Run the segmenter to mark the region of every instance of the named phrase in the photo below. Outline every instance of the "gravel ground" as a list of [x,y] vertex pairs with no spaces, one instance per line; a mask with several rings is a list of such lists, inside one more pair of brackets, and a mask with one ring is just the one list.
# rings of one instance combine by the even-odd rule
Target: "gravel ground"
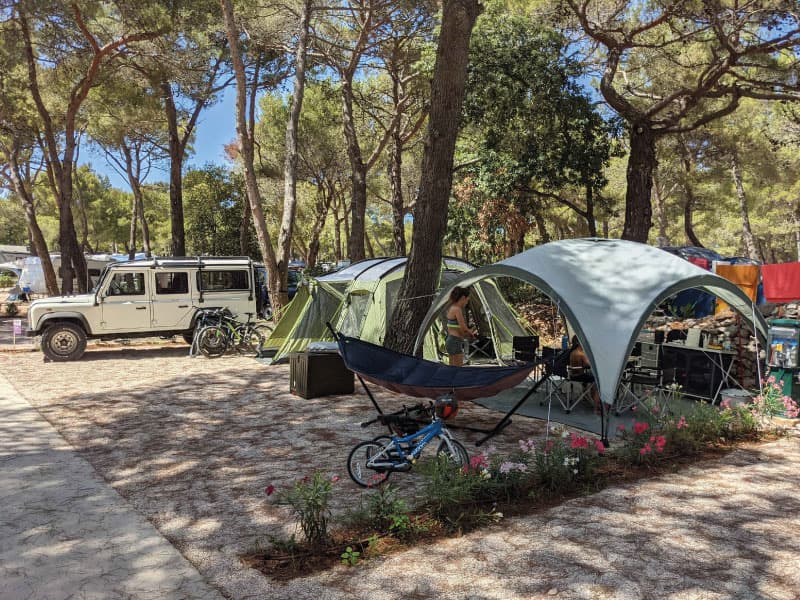
[[[241,564],[237,556],[270,535],[286,535],[295,531],[288,511],[267,502],[263,489],[270,483],[280,487],[316,470],[342,476],[334,491],[335,513],[357,506],[364,492],[348,479],[343,465],[352,444],[382,432],[379,428],[362,429],[358,423],[375,415],[365,394],[304,400],[288,393],[288,366],[268,367],[246,358],[188,358],[186,345],[160,348],[92,349],[77,363],[44,363],[40,353],[0,353],[0,367],[14,385],[135,509],[151,521],[198,569],[208,581],[230,598],[475,598],[800,598],[800,575],[797,558],[800,551],[800,437],[793,435],[778,441],[732,452],[723,459],[701,463],[675,474],[606,490],[527,517],[513,518],[465,536],[427,544],[349,569],[345,567],[280,584]],[[509,451],[522,438],[542,436],[544,423],[520,417],[494,441],[499,452]],[[500,415],[469,403],[457,421],[487,427]],[[413,401],[375,390],[379,401],[389,410]],[[413,495],[413,474],[395,477],[403,491]],[[477,435],[458,431],[471,452]]]

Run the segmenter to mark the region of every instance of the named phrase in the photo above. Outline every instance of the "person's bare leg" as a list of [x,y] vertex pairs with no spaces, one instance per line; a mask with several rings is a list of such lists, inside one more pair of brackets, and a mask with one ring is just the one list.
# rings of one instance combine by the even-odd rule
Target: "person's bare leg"
[[449,355],[449,364],[452,366],[462,366],[463,364],[464,355],[462,354],[458,354],[454,355]]

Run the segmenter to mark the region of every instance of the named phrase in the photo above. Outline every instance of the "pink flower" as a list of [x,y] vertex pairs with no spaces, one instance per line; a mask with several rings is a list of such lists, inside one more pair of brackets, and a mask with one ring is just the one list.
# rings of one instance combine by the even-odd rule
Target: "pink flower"
[[489,466],[488,458],[483,454],[478,454],[470,457],[470,466],[473,470],[477,470],[479,468],[488,468]]
[[640,450],[640,455],[645,455],[649,454],[652,450],[652,449],[649,443],[646,443]]
[[338,475],[333,475],[335,476],[332,476],[330,481],[333,483],[339,482],[340,478]]
[[596,449],[599,454],[603,454],[605,451],[605,447],[601,440],[594,440],[594,444]]
[[265,488],[265,492],[267,496],[271,496],[275,491],[275,489],[276,489],[274,485],[270,484]]
[[776,378],[775,377],[771,375],[768,379],[767,377],[766,383],[771,384],[775,382],[776,380]]
[[655,442],[657,449],[662,450],[666,444],[667,441],[665,436],[661,435],[660,435],[656,437]]
[[543,447],[544,453],[547,453],[551,451],[554,445],[554,441],[553,440],[549,440],[547,441],[546,441]]
[[685,427],[689,427],[686,421],[685,416],[681,415],[680,419],[679,420],[676,424],[676,429],[681,429]]
[[634,433],[638,435],[643,433],[647,431],[649,428],[649,424],[645,422],[634,422],[634,427],[633,425]]
[[617,430],[621,432],[625,431],[625,425],[621,424],[620,423],[617,427]]
[[571,432],[570,436],[571,438],[571,449],[579,449],[588,448],[588,440],[584,437]]
[[631,407],[631,411],[633,412],[637,412],[638,408],[635,404],[634,406]]
[[725,409],[730,409],[731,406],[730,401],[729,399],[724,399],[720,404],[721,407]]
[[653,413],[656,414],[658,413],[660,409],[659,409],[658,405],[654,405],[651,410],[652,410]]

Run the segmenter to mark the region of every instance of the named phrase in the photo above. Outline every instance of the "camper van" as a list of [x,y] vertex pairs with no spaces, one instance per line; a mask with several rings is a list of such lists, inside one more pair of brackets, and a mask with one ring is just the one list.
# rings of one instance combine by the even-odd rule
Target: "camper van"
[[91,293],[79,295],[48,298],[34,301],[28,309],[28,336],[41,336],[41,349],[52,361],[69,361],[79,359],[85,351],[87,339],[106,339],[181,335],[190,340],[199,308],[227,308],[242,321],[258,312],[254,265],[248,257],[182,257],[178,258],[160,258],[108,264],[98,277],[98,281]]
[[[20,288],[24,291],[35,294],[47,294],[43,270],[40,258],[35,256],[27,256],[24,261],[19,279]],[[103,271],[113,260],[107,255],[89,255],[85,257],[88,285],[90,289],[94,287]],[[59,290],[63,289],[63,284],[60,254],[51,254],[50,258],[55,272]],[[73,289],[77,289],[77,276],[73,273]]]

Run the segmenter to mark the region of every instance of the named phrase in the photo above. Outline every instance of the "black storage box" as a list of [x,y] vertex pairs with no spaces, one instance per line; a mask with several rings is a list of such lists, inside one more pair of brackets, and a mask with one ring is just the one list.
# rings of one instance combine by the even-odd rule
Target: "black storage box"
[[343,394],[352,394],[354,390],[354,374],[346,368],[342,359],[338,353],[319,353],[299,352],[290,354],[290,392],[307,399],[330,395]]

